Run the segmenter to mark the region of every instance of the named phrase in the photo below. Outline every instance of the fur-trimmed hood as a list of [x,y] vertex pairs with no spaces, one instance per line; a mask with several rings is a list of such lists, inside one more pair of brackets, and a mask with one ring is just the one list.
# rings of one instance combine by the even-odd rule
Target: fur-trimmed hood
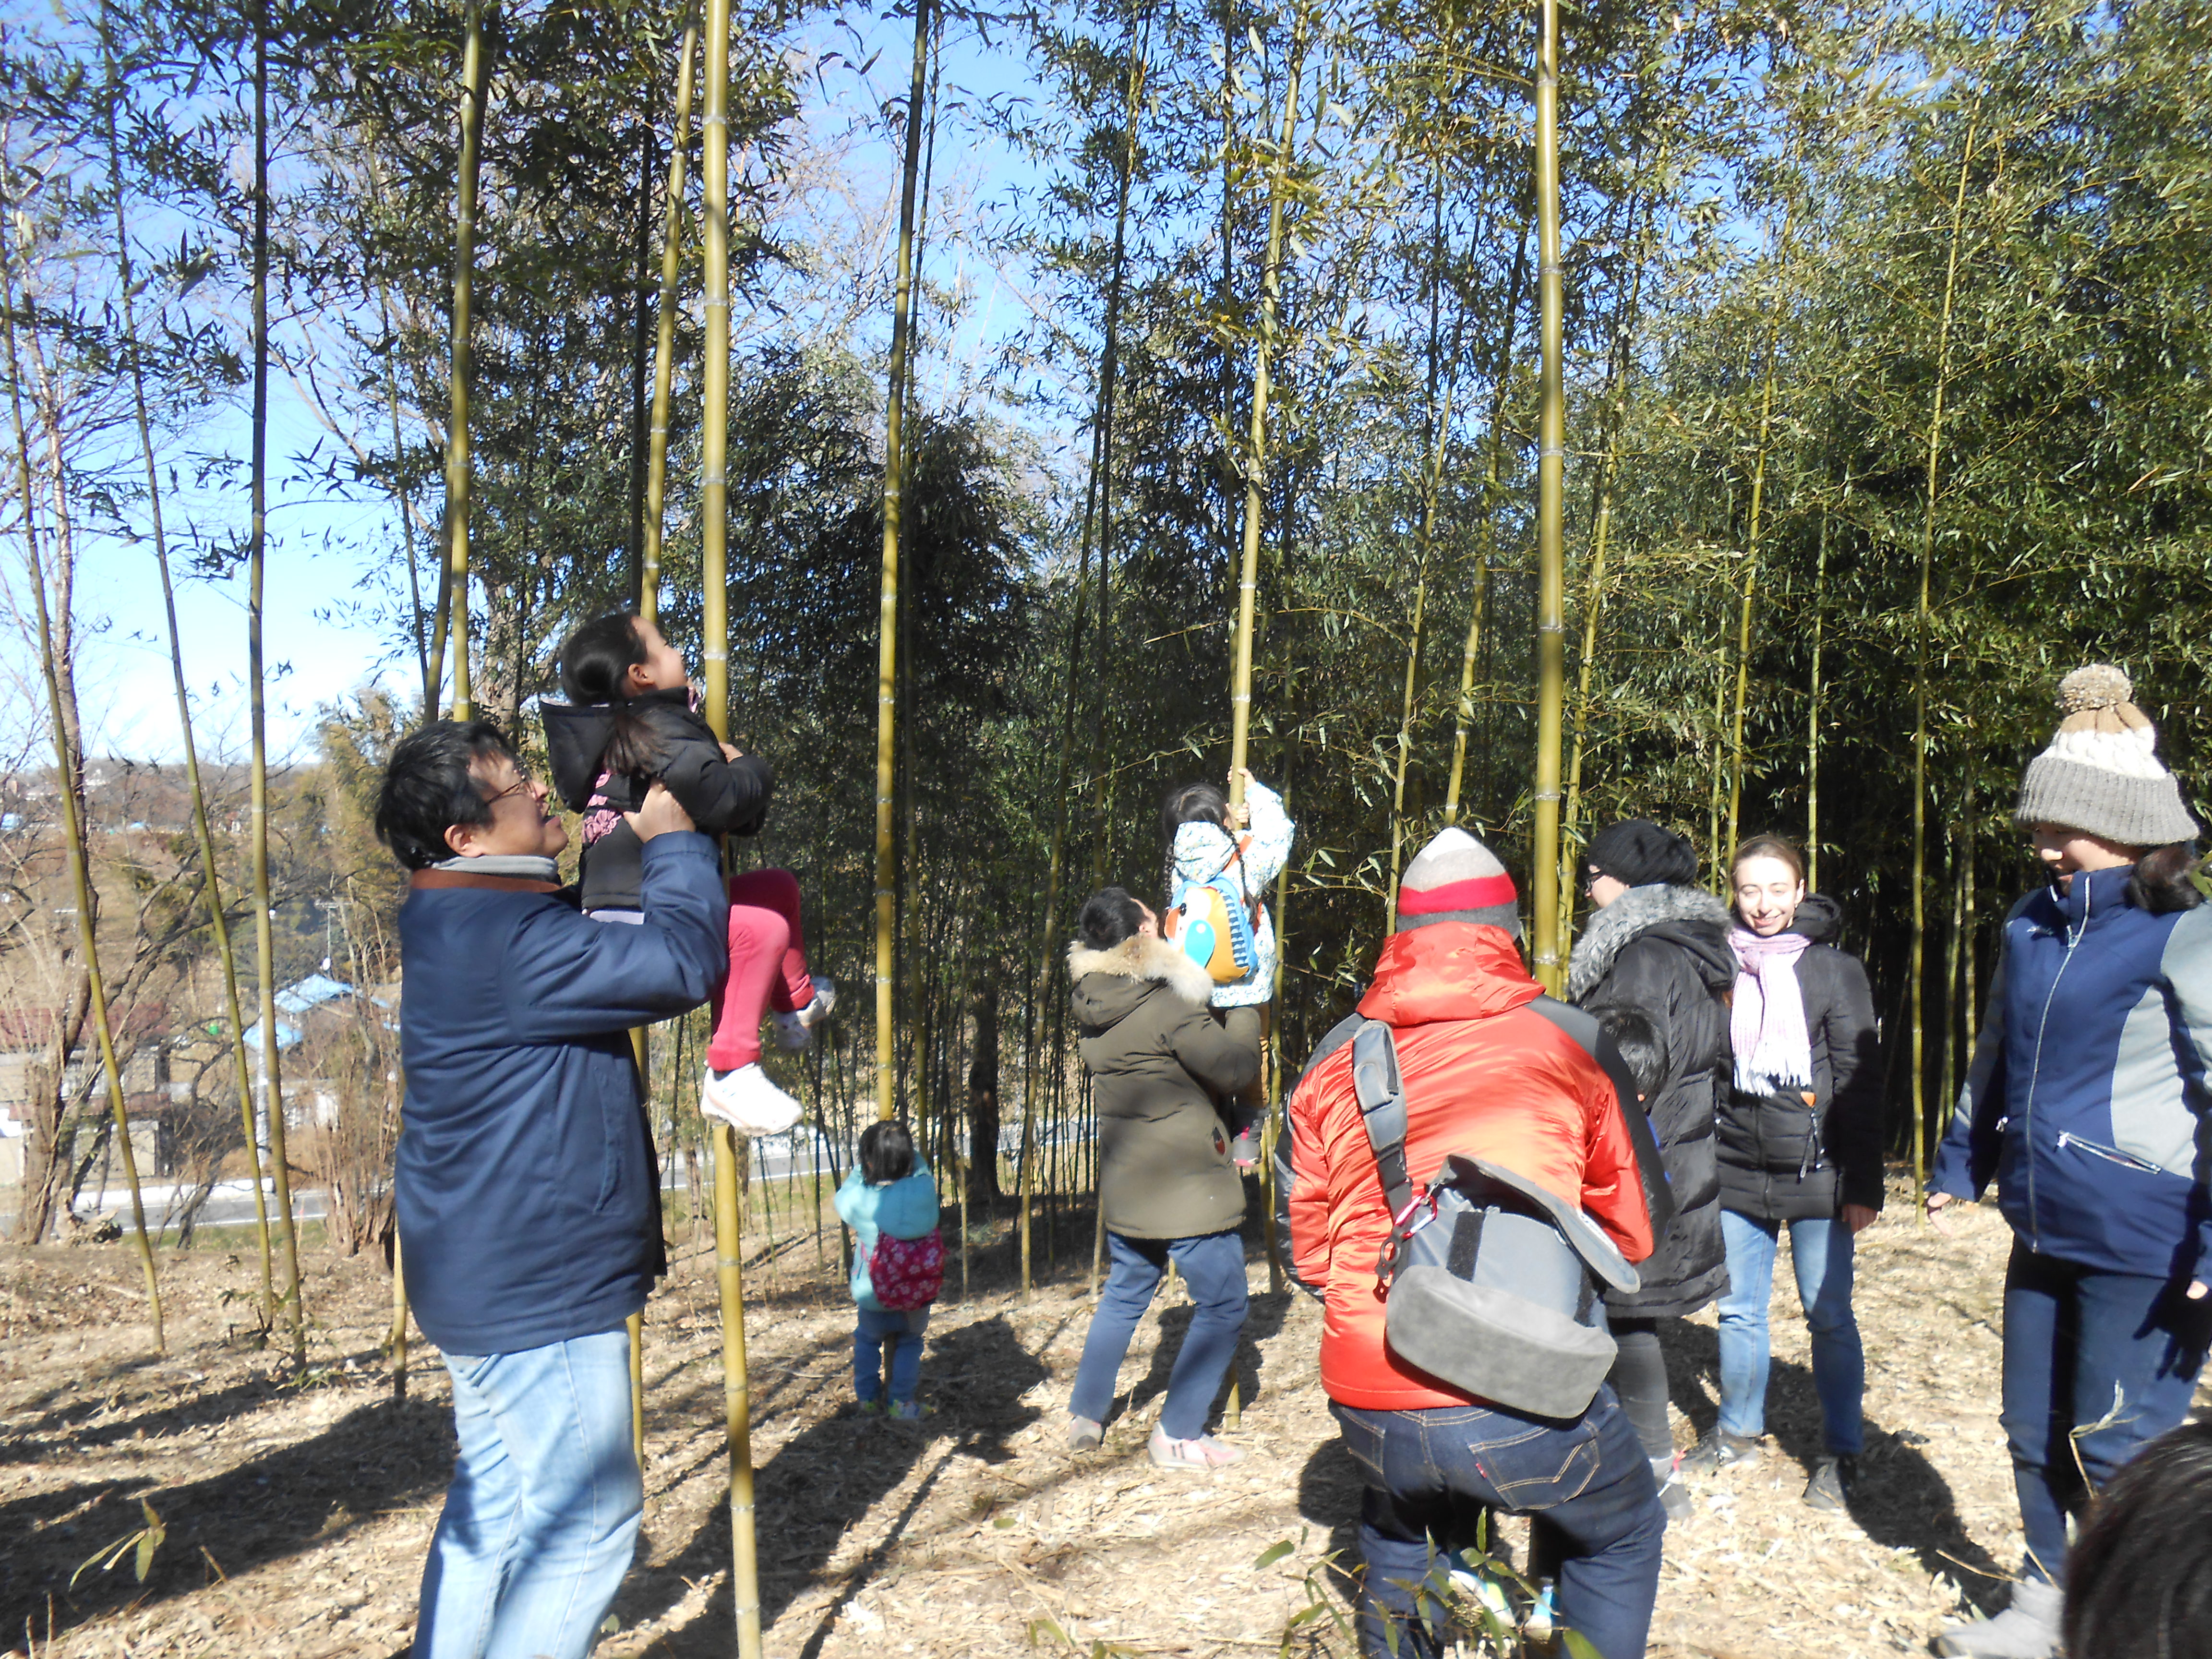
[[1070,945],[1067,957],[1074,1012],[1084,1026],[1102,1029],[1117,1024],[1159,987],[1192,1007],[1204,1009],[1211,1004],[1214,981],[1205,968],[1160,938],[1139,934],[1103,951],[1078,943]]
[[1834,901],[1821,894],[1812,893],[1801,902],[1788,931],[1805,936],[1815,944],[1834,945],[1841,933],[1842,916],[1840,908]]
[[1569,1000],[1578,1001],[1604,980],[1624,949],[1637,938],[1657,930],[1698,957],[1702,977],[1717,987],[1732,986],[1737,969],[1726,936],[1733,918],[1728,907],[1717,896],[1698,887],[1656,884],[1631,888],[1613,903],[1595,912],[1572,949],[1566,982]]

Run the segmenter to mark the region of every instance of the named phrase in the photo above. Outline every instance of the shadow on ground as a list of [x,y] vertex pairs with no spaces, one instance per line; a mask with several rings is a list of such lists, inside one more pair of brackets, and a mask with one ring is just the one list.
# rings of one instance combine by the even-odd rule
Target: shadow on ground
[[[1910,1428],[1891,1431],[1869,1418],[1864,1424],[1865,1450],[1849,1509],[1852,1519],[1877,1545],[1911,1549],[1926,1571],[1983,1581],[1966,1587],[1984,1595],[2010,1578],[2006,1571],[1967,1533],[1948,1482],[1917,1448],[1926,1438]],[[1809,1367],[1778,1358],[1771,1364],[1765,1425],[1775,1450],[1799,1464],[1808,1476],[1826,1450],[1819,1401]],[[1718,1336],[1715,1329],[1680,1319],[1662,1322],[1661,1330],[1674,1400],[1702,1437],[1717,1421]]]
[[[10,1541],[0,1553],[0,1631],[21,1631],[28,1619],[44,1629],[51,1596],[52,1631],[58,1634],[129,1603],[160,1601],[331,1541],[398,1504],[433,1499],[450,1479],[454,1453],[450,1410],[441,1404],[381,1401],[360,1406],[309,1440],[276,1449],[207,1480],[168,1488],[144,1480],[111,1479],[65,1486],[0,1505],[0,1537]],[[69,1585],[79,1565],[145,1527],[140,1499],[151,1504],[167,1532],[143,1585],[135,1581],[128,1556],[112,1571],[92,1568]]]
[[[939,1476],[957,1458],[1002,1463],[1013,1455],[1009,1442],[1042,1414],[1022,1398],[1048,1375],[1001,1316],[932,1335],[924,1354],[924,1395],[938,1402],[938,1415],[918,1425],[900,1425],[843,1412],[820,1419],[779,1449],[756,1474],[763,1628],[771,1627],[793,1601],[813,1587],[831,1585],[835,1591],[799,1651],[809,1659],[819,1651],[843,1602],[868,1586],[891,1562],[914,1517],[930,1498]],[[684,1595],[687,1585],[726,1567],[732,1549],[728,1510],[718,1504],[676,1555],[650,1574],[634,1577],[616,1604],[615,1613],[625,1627],[658,1619]],[[643,1651],[659,1659],[727,1652],[735,1604],[726,1578],[696,1617],[666,1632]],[[923,1476],[866,1555],[845,1566],[830,1567],[846,1533],[919,1469]]]

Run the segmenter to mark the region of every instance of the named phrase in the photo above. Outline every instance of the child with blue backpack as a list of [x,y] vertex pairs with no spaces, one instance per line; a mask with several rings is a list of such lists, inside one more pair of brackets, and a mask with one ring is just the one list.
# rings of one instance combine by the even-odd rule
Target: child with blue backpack
[[[938,1226],[939,1199],[931,1172],[915,1153],[910,1129],[897,1119],[872,1124],[860,1139],[858,1160],[834,1198],[836,1212],[855,1236],[850,1287],[858,1311],[855,1334],[855,1389],[861,1412],[909,1422],[925,1415],[916,1395],[923,1345],[931,1306],[942,1287],[944,1249]],[[888,1404],[884,1403],[884,1346],[890,1345]]]
[[[1187,784],[1170,793],[1163,808],[1162,830],[1168,846],[1166,879],[1168,906],[1161,919],[1163,936],[1206,968],[1215,981],[1211,1003],[1215,1011],[1264,1005],[1273,999],[1279,950],[1265,898],[1287,860],[1296,830],[1279,795],[1240,769],[1243,800],[1232,807],[1222,790],[1209,783]],[[1249,1095],[1221,1103],[1233,1138],[1232,1158],[1241,1170],[1257,1164],[1261,1106],[1255,1087]]]

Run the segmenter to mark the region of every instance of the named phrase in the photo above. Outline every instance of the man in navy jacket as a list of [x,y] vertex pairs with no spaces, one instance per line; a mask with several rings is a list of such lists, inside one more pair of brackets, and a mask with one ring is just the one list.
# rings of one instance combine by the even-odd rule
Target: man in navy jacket
[[642,1486],[630,1438],[627,1317],[641,1308],[661,1261],[655,1181],[626,1030],[697,1006],[726,969],[726,899],[713,844],[658,785],[628,821],[643,843],[643,926],[610,927],[583,917],[556,875],[568,834],[497,727],[485,722],[437,721],[403,740],[386,769],[377,812],[377,832],[413,875],[399,917],[405,1098],[395,1180],[398,1220],[410,1300],[418,1325],[442,1352],[452,1379],[459,1457],[422,1577],[416,1659],[576,1659],[588,1652],[629,1562],[642,1509]]

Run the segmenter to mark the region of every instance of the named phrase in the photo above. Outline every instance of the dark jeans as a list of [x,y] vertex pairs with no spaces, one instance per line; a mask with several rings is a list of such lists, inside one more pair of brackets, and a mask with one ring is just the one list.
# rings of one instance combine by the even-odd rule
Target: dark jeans
[[1161,1431],[1173,1439],[1193,1439],[1202,1434],[1215,1397],[1231,1364],[1247,1312],[1248,1295],[1243,1243],[1237,1231],[1172,1240],[1135,1239],[1109,1232],[1111,1266],[1085,1340],[1070,1401],[1071,1414],[1103,1423],[1111,1411],[1119,1370],[1135,1327],[1148,1307],[1172,1257],[1194,1300],[1194,1313],[1170,1375],[1159,1421]]
[[1615,1392],[1648,1458],[1656,1462],[1672,1460],[1674,1450],[1668,1413],[1669,1384],[1656,1319],[1609,1316],[1609,1324],[1619,1353],[1607,1380]]
[[1547,1554],[1556,1560],[1555,1620],[1585,1638],[1603,1659],[1640,1659],[1644,1653],[1658,1582],[1666,1519],[1649,1462],[1611,1388],[1606,1387],[1579,1420],[1559,1422],[1479,1406],[1391,1412],[1333,1406],[1365,1484],[1359,1539],[1366,1569],[1359,1609],[1360,1650],[1370,1659],[1437,1659],[1443,1638],[1415,1607],[1415,1589],[1431,1571],[1431,1553],[1469,1540],[1454,1536],[1454,1521],[1476,1504],[1534,1516]]
[[[2179,1424],[2191,1403],[2212,1328],[2212,1300],[2188,1301],[2185,1280],[2095,1271],[2036,1255],[2016,1242],[2007,1272],[2003,1314],[2002,1413],[2027,1540],[2028,1576],[2063,1583],[2069,1511],[2078,1510],[2148,1440]],[[2102,1425],[2078,1436],[2074,1431],[2093,1423]]]

